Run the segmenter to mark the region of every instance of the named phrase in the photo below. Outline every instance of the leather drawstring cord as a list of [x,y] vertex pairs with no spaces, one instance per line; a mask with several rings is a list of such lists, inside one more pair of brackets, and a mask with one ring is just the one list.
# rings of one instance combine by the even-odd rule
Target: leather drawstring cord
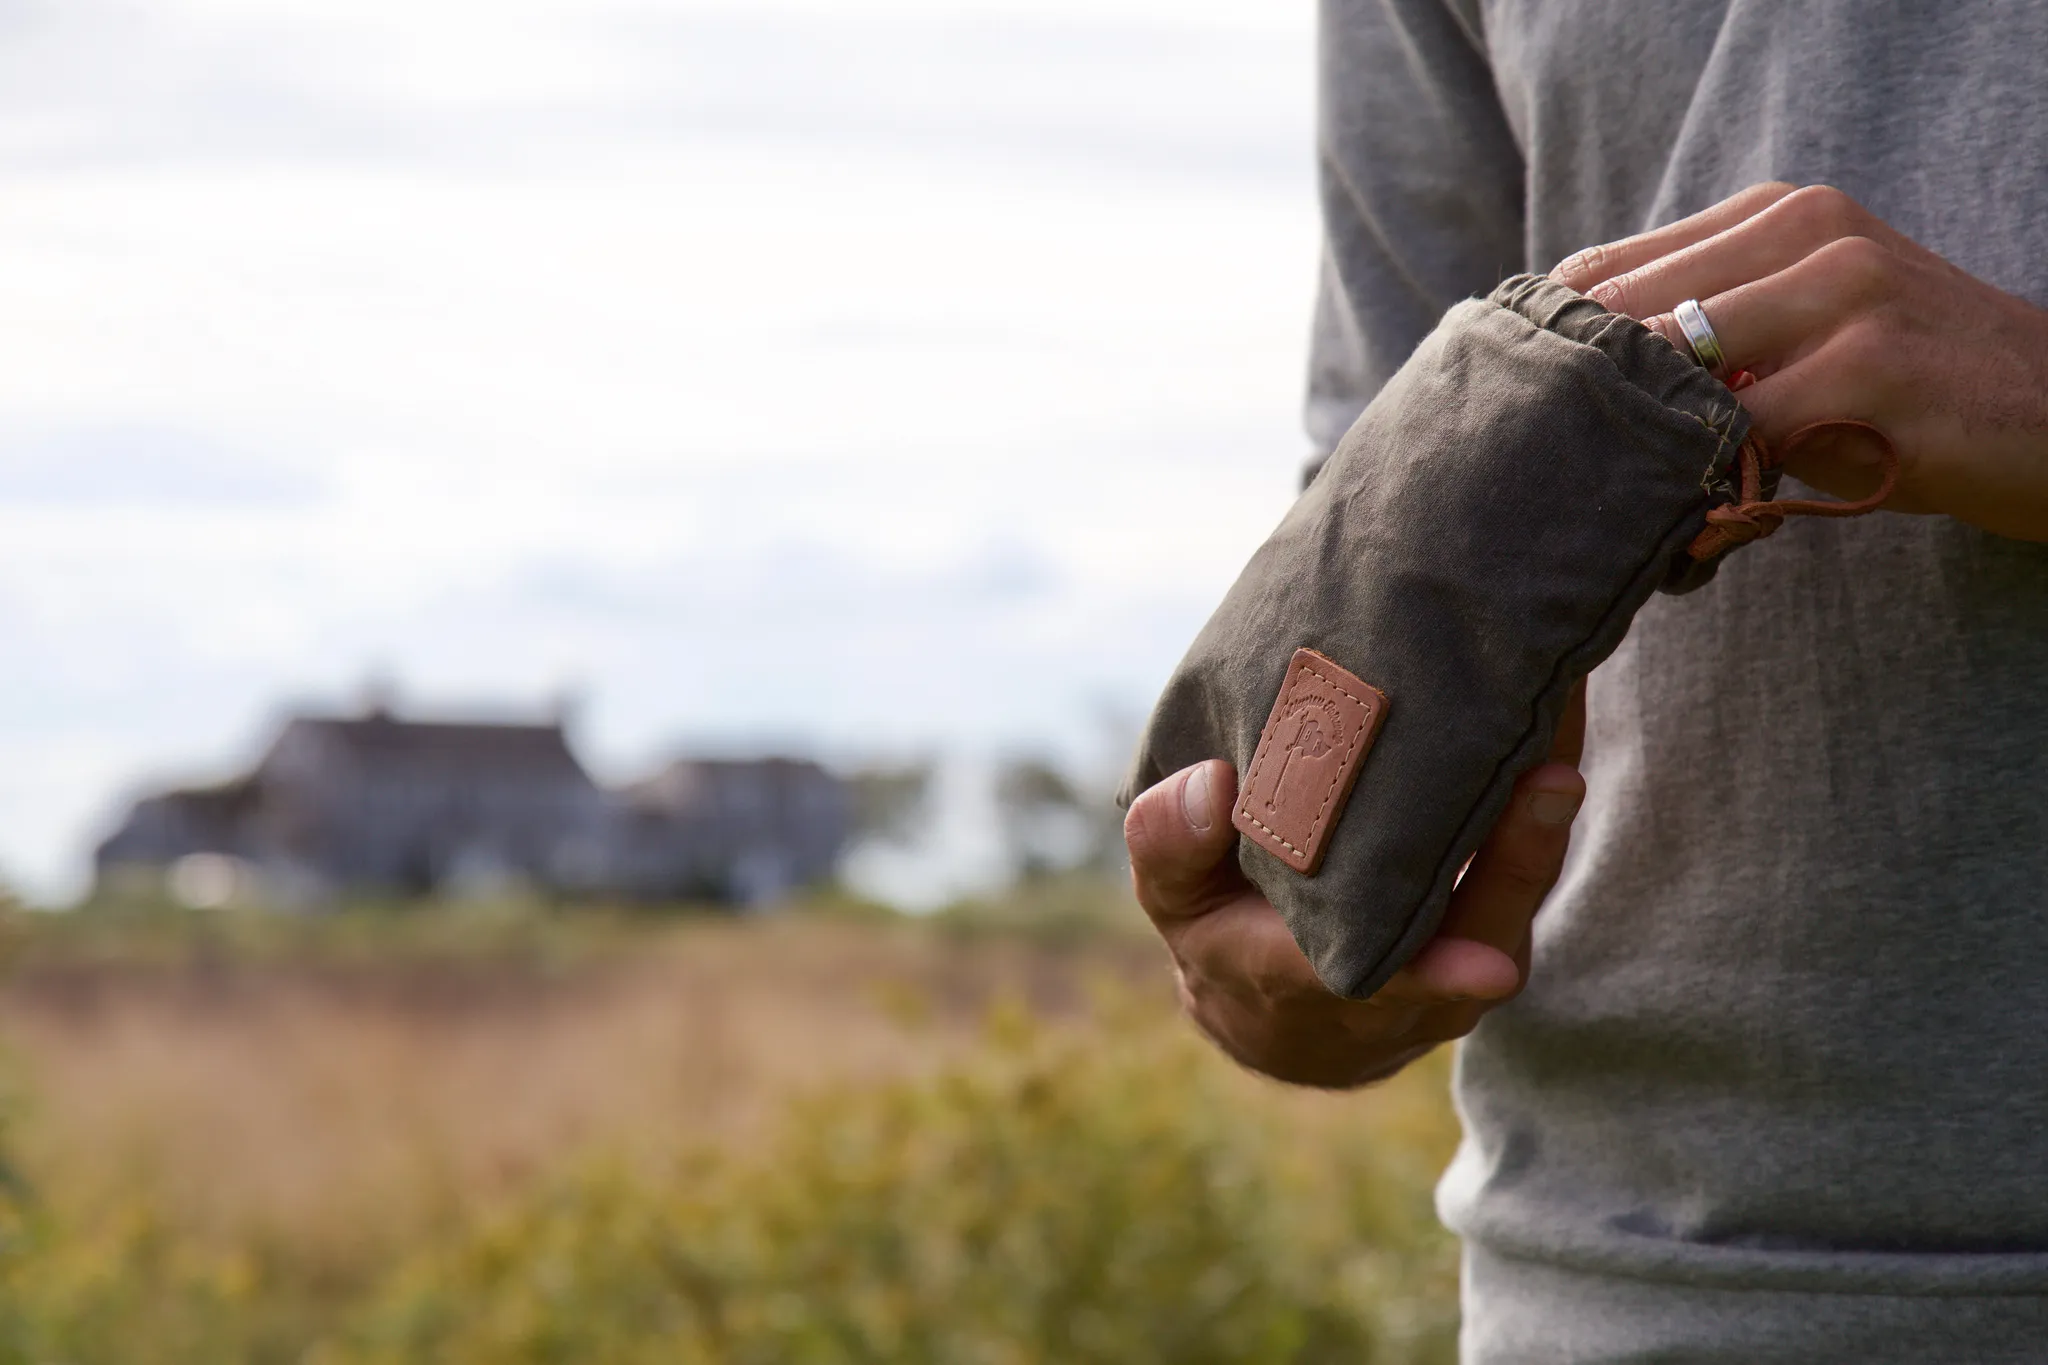
[[[1708,560],[1735,546],[1768,536],[1792,516],[1857,517],[1878,509],[1894,491],[1900,461],[1895,447],[1881,430],[1869,423],[1851,418],[1817,422],[1794,431],[1774,453],[1754,434],[1745,440],[1739,450],[1740,501],[1711,509],[1706,515],[1708,524],[1691,543],[1688,554],[1697,561]],[[1861,430],[1877,442],[1882,466],[1881,484],[1870,496],[1854,502],[1806,499],[1772,501],[1763,499],[1762,478],[1764,471],[1778,467],[1811,437],[1826,431]]]

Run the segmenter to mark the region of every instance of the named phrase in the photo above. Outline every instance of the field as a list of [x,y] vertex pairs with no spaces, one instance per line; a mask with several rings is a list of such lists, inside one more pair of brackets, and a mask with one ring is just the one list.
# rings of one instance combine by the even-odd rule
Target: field
[[921,1362],[1415,1362],[1453,1359],[1455,1256],[1428,1203],[1454,1133],[1437,1064],[1358,1097],[1292,1093],[1241,1074],[1200,1045],[1175,1016],[1160,952],[1113,889],[1077,882],[922,922],[825,902],[762,918],[612,916],[511,907],[353,913],[320,920],[151,913],[7,916],[0,1020],[6,1082],[6,1239],[0,1243],[0,1362]]

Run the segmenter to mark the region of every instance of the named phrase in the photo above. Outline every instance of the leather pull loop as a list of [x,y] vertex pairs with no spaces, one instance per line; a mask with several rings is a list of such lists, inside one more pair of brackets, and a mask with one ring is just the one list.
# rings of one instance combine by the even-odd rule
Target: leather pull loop
[[[1801,428],[1790,435],[1777,452],[1772,452],[1754,435],[1745,440],[1739,451],[1740,501],[1712,509],[1705,515],[1708,523],[1687,549],[1695,561],[1706,561],[1736,546],[1768,536],[1792,516],[1848,518],[1864,515],[1880,508],[1896,487],[1899,457],[1890,439],[1876,426],[1856,419],[1833,419]],[[1855,429],[1872,437],[1879,446],[1882,474],[1880,485],[1869,497],[1850,502],[1814,499],[1768,500],[1762,498],[1762,472],[1778,467],[1810,438],[1820,433]]]

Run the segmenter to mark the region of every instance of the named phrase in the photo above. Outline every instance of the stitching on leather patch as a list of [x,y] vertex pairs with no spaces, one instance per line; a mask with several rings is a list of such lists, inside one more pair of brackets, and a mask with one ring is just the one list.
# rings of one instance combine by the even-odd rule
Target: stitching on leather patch
[[1388,709],[1388,697],[1316,651],[1302,647],[1293,656],[1247,772],[1232,820],[1239,831],[1304,875],[1314,875]]

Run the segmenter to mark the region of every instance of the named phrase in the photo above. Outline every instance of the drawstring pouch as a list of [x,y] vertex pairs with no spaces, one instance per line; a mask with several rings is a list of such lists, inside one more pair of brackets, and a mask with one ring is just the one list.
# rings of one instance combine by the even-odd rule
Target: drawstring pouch
[[1232,814],[1243,872],[1276,906],[1324,983],[1340,996],[1369,997],[1434,934],[1460,872],[1504,810],[1515,778],[1545,759],[1573,686],[1613,651],[1652,592],[1697,590],[1727,553],[1800,515],[1847,516],[1874,509],[1891,490],[1897,459],[1883,438],[1885,485],[1859,504],[1774,500],[1781,460],[1758,440],[1732,391],[1651,330],[1547,279],[1522,275],[1452,309],[1384,388],[1239,577],[1171,677],[1146,726],[1121,802],[1199,759],[1228,758],[1241,779]]

